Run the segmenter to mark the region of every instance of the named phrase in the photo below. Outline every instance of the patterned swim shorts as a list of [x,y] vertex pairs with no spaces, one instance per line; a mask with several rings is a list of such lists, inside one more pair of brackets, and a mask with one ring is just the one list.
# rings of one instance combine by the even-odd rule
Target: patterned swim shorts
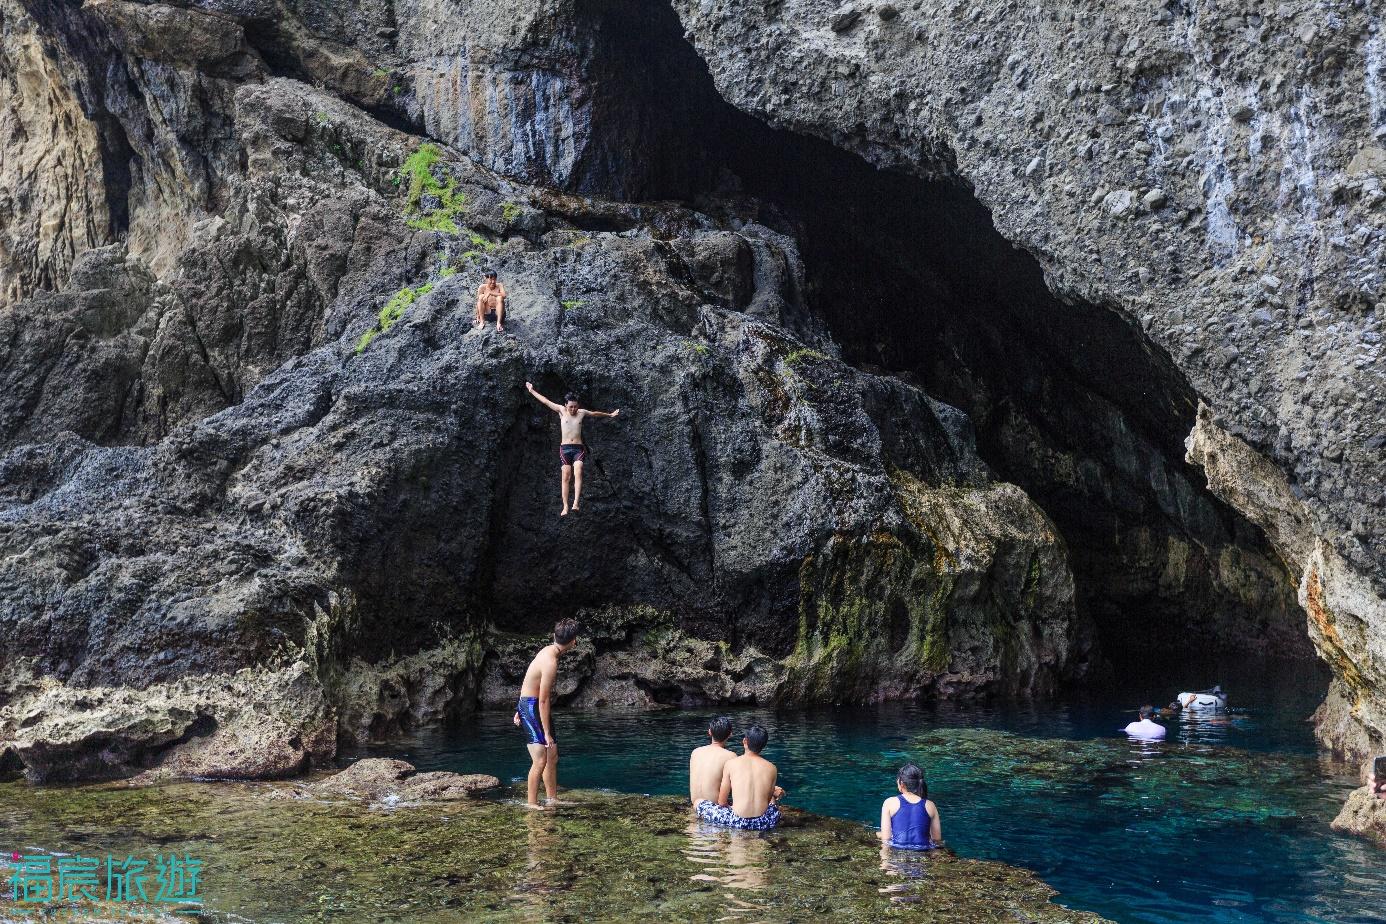
[[779,821],[780,813],[778,806],[772,803],[760,817],[746,818],[736,815],[730,807],[717,805],[709,800],[699,800],[695,807],[698,817],[705,822],[725,827],[748,830],[769,830],[774,828]]

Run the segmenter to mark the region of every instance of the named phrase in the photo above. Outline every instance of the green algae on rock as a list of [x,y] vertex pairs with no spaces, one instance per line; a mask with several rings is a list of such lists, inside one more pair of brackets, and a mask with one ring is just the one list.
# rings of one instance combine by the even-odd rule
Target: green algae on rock
[[[104,786],[34,788],[0,783],[3,824],[13,843],[49,851],[144,854],[174,850],[203,860],[204,915],[214,919],[348,922],[705,920],[738,908],[762,921],[837,920],[1099,922],[1099,918],[1049,903],[1052,892],[1031,873],[990,862],[961,859],[943,850],[921,857],[883,857],[870,831],[848,822],[789,811],[782,829],[764,836],[705,828],[676,800],[570,791],[556,810],[532,812],[509,800],[386,809],[305,797],[302,788],[287,784],[179,784],[147,788]],[[14,906],[0,898],[0,917]]]

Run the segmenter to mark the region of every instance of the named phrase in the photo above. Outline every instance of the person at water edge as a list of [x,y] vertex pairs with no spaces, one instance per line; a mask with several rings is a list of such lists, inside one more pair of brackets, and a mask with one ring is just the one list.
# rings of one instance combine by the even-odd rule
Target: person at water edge
[[528,776],[527,805],[538,809],[538,788],[542,778],[548,803],[556,802],[557,784],[558,743],[554,734],[551,717],[552,693],[557,674],[559,657],[572,648],[581,628],[574,619],[563,619],[554,626],[553,642],[539,651],[528,666],[522,682],[514,723],[523,729],[528,737],[527,746],[532,763]]
[[[526,388],[534,398],[557,413],[560,419],[561,439],[559,450],[561,469],[561,488],[562,508],[560,516],[567,516],[570,511],[579,511],[582,488],[583,467],[587,454],[587,448],[582,435],[582,422],[587,417],[615,418],[620,414],[619,408],[609,413],[580,408],[577,394],[568,393],[562,406],[548,399],[538,392],[530,382],[525,382]],[[572,498],[571,509],[569,504],[570,490]]]
[[1127,735],[1137,738],[1152,740],[1164,739],[1166,735],[1165,727],[1153,721],[1154,710],[1151,705],[1143,705],[1139,710],[1139,716],[1138,721],[1130,723],[1123,729]]
[[726,827],[751,830],[767,830],[776,827],[780,814],[777,802],[777,767],[760,754],[768,740],[768,731],[760,725],[752,725],[743,736],[743,753],[724,762],[716,802],[704,799],[695,804],[696,813],[703,821]]
[[736,757],[735,753],[725,745],[732,732],[732,722],[727,716],[718,716],[709,723],[707,731],[710,743],[696,748],[690,754],[689,771],[690,801],[695,805],[701,801],[715,801],[718,796],[725,763]]
[[1368,779],[1368,785],[1371,792],[1379,799],[1386,799],[1386,778],[1378,778],[1374,772],[1369,772]]
[[474,328],[483,328],[489,315],[494,314],[498,331],[504,331],[504,317],[508,298],[505,288],[497,281],[497,272],[488,269],[484,274],[484,279],[477,291]]
[[901,767],[897,774],[898,795],[887,798],[882,805],[879,837],[888,846],[908,850],[929,850],[942,844],[940,817],[936,805],[927,798],[927,786],[922,769],[911,762]]

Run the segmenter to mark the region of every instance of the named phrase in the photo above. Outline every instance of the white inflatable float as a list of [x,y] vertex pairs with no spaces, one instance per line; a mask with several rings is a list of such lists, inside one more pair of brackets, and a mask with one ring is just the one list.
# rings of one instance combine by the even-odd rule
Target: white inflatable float
[[1228,703],[1228,697],[1218,686],[1211,690],[1198,692],[1182,692],[1178,694],[1177,700],[1184,711],[1223,711],[1227,709]]

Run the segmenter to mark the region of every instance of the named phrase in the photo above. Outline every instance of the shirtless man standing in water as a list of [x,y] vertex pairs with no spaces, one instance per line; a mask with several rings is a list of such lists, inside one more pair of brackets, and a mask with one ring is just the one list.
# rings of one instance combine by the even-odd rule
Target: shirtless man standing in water
[[539,808],[538,789],[542,778],[548,803],[555,803],[557,793],[556,772],[558,757],[557,741],[553,733],[551,718],[552,692],[558,670],[558,658],[572,648],[579,631],[579,624],[573,619],[563,619],[555,625],[552,644],[546,646],[532,659],[523,679],[513,724],[524,729],[528,737],[527,747],[533,763],[528,775],[527,803],[530,808]]
[[576,394],[568,393],[562,406],[548,399],[536,391],[532,383],[526,382],[526,388],[534,398],[558,414],[561,428],[561,443],[559,449],[561,469],[561,494],[563,507],[560,516],[566,516],[570,513],[569,496],[571,487],[572,495],[571,511],[580,510],[583,465],[588,450],[582,438],[582,422],[585,417],[598,417],[615,418],[620,414],[619,409],[608,413],[580,408]]

